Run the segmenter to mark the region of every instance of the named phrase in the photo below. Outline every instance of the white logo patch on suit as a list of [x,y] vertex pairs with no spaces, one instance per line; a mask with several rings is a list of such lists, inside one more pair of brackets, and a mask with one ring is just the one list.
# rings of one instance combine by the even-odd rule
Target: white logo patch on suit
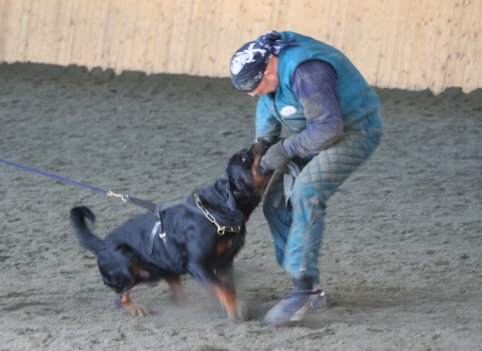
[[290,105],[284,107],[280,110],[280,114],[286,117],[290,116],[296,113],[297,111],[295,107]]

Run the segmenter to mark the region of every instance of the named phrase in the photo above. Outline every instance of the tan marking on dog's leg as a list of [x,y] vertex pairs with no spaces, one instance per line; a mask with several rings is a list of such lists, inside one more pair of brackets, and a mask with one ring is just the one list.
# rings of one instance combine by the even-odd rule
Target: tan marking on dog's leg
[[235,295],[233,291],[231,291],[220,285],[214,285],[211,290],[213,294],[219,301],[230,319],[235,319],[237,315],[237,300]]
[[123,308],[130,309],[132,315],[137,316],[145,316],[150,313],[148,309],[141,305],[136,304],[131,301],[130,294],[131,290],[134,286],[136,281],[135,278],[139,272],[139,268],[137,262],[135,262],[131,269],[133,278],[129,289],[124,293],[119,296],[119,303]]
[[128,290],[128,291],[121,295],[119,301],[119,302],[122,307],[130,310],[132,315],[137,316],[146,316],[150,313],[148,309],[141,305],[136,304],[131,301],[130,296],[130,290]]

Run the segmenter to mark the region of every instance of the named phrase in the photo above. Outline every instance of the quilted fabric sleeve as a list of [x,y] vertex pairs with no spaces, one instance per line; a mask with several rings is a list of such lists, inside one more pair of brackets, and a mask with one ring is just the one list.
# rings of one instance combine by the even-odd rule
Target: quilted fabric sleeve
[[301,63],[296,69],[292,78],[292,87],[294,92],[304,109],[307,122],[306,129],[301,132],[287,139],[284,143],[287,153],[292,156],[298,155],[304,157],[316,154],[332,145],[335,141],[339,139],[343,132],[343,123],[338,101],[337,88],[337,79],[336,72],[332,66],[328,63],[320,60],[312,60]]

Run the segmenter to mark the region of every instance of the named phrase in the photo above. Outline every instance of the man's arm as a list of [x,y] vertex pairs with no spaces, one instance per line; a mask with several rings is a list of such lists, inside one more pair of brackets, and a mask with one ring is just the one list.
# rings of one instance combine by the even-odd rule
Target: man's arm
[[332,66],[328,63],[320,60],[312,60],[301,63],[296,69],[292,78],[292,88],[295,94],[304,108],[305,116],[307,123],[306,129],[300,133],[292,136],[284,141],[284,146],[288,155],[293,156],[298,155],[304,157],[316,154],[322,150],[326,149],[338,140],[343,133],[343,123],[338,100],[337,89],[337,77],[336,72]]

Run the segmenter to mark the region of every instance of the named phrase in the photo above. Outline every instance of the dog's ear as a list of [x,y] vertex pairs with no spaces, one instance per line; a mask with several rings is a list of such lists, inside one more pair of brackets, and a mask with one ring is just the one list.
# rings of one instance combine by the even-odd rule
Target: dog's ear
[[252,190],[246,183],[244,179],[245,178],[238,178],[230,177],[229,181],[230,189],[230,190],[235,197],[240,196],[238,195],[245,196],[249,196],[252,194]]
[[225,207],[231,211],[233,211],[236,209],[236,205],[233,192],[231,189],[230,179],[226,175],[218,179],[217,179],[213,185],[213,191],[204,195],[204,199],[209,203],[214,204],[221,204]]

